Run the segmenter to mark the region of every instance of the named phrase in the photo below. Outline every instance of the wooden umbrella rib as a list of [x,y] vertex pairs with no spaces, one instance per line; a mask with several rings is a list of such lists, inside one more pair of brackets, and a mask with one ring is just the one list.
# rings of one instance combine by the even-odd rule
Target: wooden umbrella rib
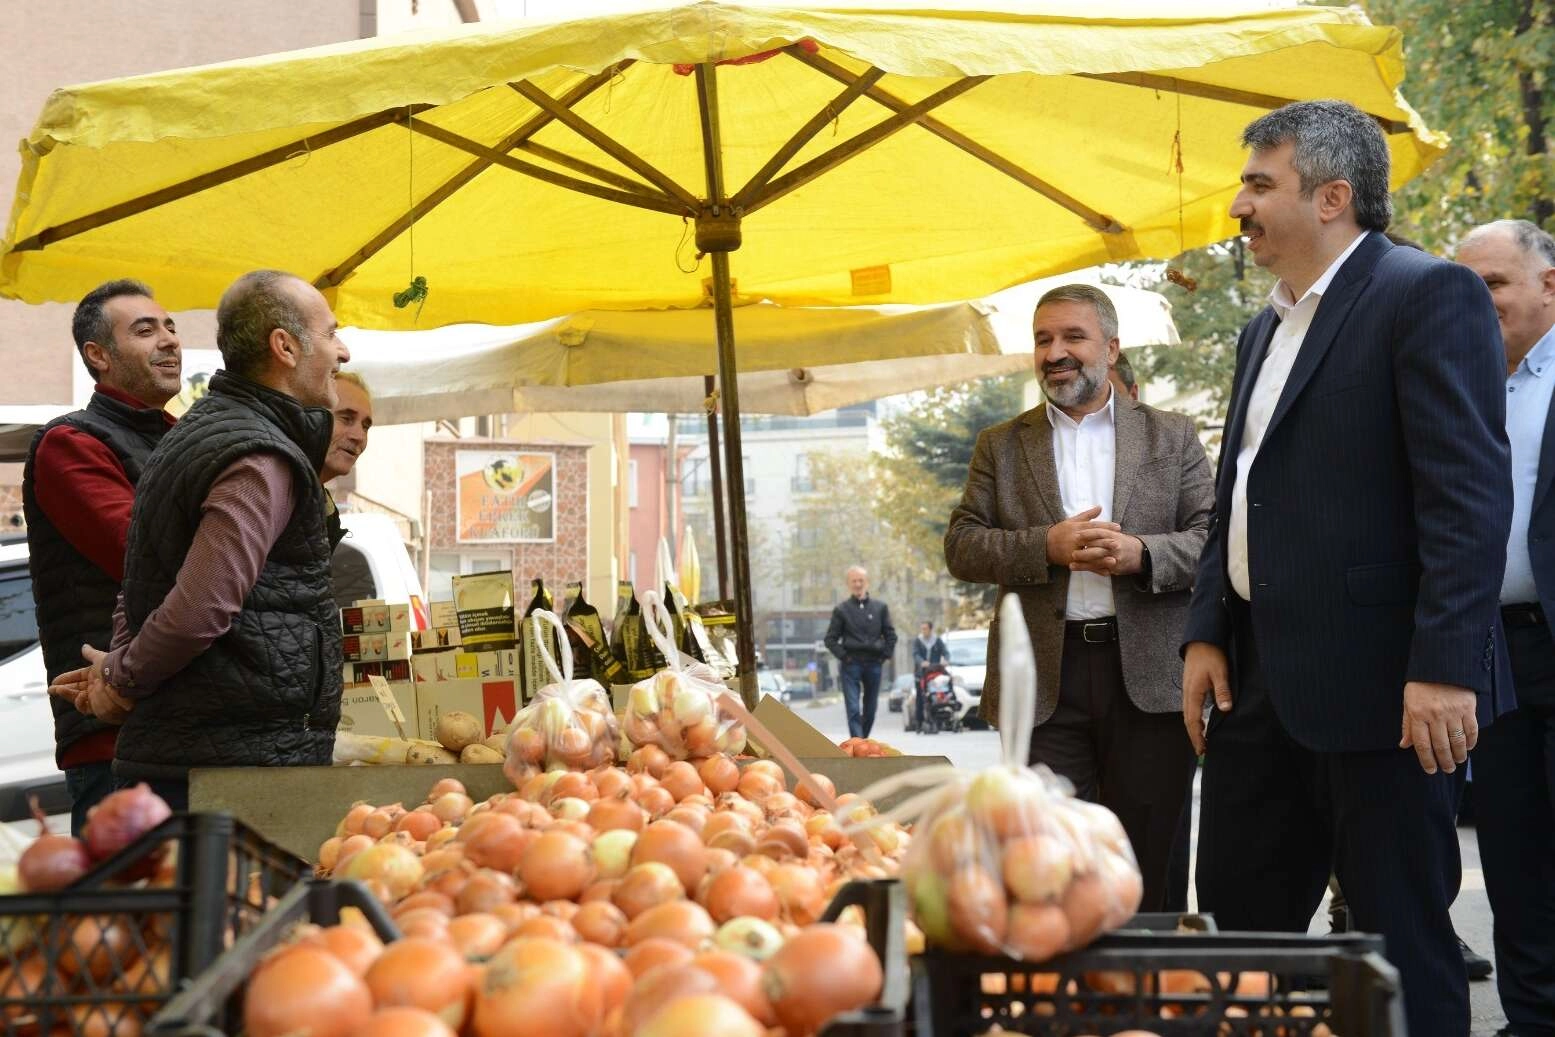
[[[976,159],[988,165],[1079,217],[1096,230],[1103,233],[1120,233],[1123,229],[1116,219],[1089,206],[1060,190],[1010,159],[1004,157],[930,115],[917,120],[916,125]],[[854,74],[824,57],[799,51],[792,52],[794,57],[819,72],[846,84],[856,78]],[[876,85],[865,93],[867,97],[894,111],[900,112],[909,108],[909,102]]]
[[830,101],[789,138],[731,199],[731,203],[737,210],[745,208],[754,196],[818,133],[828,124],[834,121],[845,109],[877,83],[885,73],[879,68],[871,67],[845,86],[844,90]]
[[578,179],[517,158],[426,122],[412,123],[415,132],[484,159],[491,163],[551,184],[604,200],[678,216],[694,215],[694,210],[689,210],[675,199],[642,191],[625,191]]
[[[1273,110],[1301,99],[1258,93],[1148,73],[1079,73],[1077,77],[1239,105],[1245,107]],[[1387,133],[1407,133],[1412,130],[1406,122],[1367,113]]]
[[[16,243],[11,251],[36,251],[58,242],[150,210],[199,192],[233,181],[307,153],[315,152],[404,118],[405,108],[398,108],[372,114],[315,134],[309,135],[178,183],[42,230]],[[435,106],[418,104],[414,109],[419,112]]]
[[927,113],[960,96],[990,78],[985,75],[957,80],[926,98],[901,110],[886,119],[768,184],[746,205],[746,214],[754,212],[806,184],[906,127],[922,119]]
[[[315,279],[315,286],[322,289],[340,284],[365,262],[384,248],[411,225],[450,197],[493,164],[485,158],[481,158],[465,167],[394,220],[341,263]],[[560,103],[570,106],[579,102],[610,82],[618,74],[633,63],[633,59],[627,59],[584,79],[562,96]],[[529,119],[491,149],[502,154],[513,150],[553,121],[553,115],[542,111]]]
[[657,194],[652,188],[638,181],[553,148],[530,141],[523,141],[513,149],[523,151],[556,164],[590,176],[599,181],[632,192]]
[[508,84],[519,94],[652,184],[669,196],[677,199],[687,208],[696,212],[700,207],[700,200],[666,174],[625,146],[529,81]]

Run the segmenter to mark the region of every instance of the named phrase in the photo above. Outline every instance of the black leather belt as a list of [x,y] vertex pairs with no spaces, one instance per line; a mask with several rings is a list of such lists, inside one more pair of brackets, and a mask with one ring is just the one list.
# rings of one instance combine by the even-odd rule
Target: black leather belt
[[1523,628],[1544,626],[1546,622],[1546,617],[1541,605],[1537,603],[1502,605],[1501,612],[1504,626],[1508,628]]
[[1118,639],[1118,631],[1115,616],[1092,620],[1078,620],[1066,621],[1066,637],[1074,638],[1092,644],[1102,644],[1114,642]]

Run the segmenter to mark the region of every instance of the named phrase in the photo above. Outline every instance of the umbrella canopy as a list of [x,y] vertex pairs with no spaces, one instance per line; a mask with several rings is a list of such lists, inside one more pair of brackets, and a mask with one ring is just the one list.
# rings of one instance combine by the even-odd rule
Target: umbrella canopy
[[[294,271],[331,292],[341,323],[384,329],[525,322],[592,309],[691,307],[707,300],[709,270],[684,219],[707,209],[703,124],[694,66],[725,61],[717,76],[725,195],[743,218],[744,247],[730,256],[734,297],[813,305],[962,300],[1041,276],[1115,259],[1169,255],[1236,233],[1225,211],[1243,160],[1237,133],[1253,116],[1293,98],[1344,96],[1377,117],[1388,133],[1396,184],[1414,175],[1441,147],[1395,91],[1403,75],[1399,34],[1352,9],[1243,3],[995,0],[849,4],[832,1],[817,10],[700,2],[553,24],[503,23],[396,36],[63,89],[53,94],[27,141],[0,276],[0,292],[31,302],[76,299],[102,280],[134,272],[172,309],[210,307],[235,276],[261,265]],[[425,306],[391,304],[415,274],[427,278]]]
[[[381,39],[66,89],[53,95],[28,140],[0,269],[0,292],[28,301],[75,299],[102,280],[132,272],[153,283],[169,308],[210,307],[233,277],[259,265],[299,272],[327,292],[342,323],[381,328],[530,321],[588,309],[689,308],[712,299],[717,332],[741,661],[754,659],[732,304],[740,298],[799,306],[968,299],[1042,275],[1118,259],[1174,254],[1234,233],[1226,211],[1243,159],[1237,131],[1256,114],[1303,97],[1344,97],[1371,114],[1387,133],[1396,185],[1417,173],[1442,147],[1396,92],[1403,73],[1400,35],[1350,8],[1099,0],[1002,0],[994,11],[964,0],[832,4],[817,10],[704,1],[554,24],[521,23]],[[754,672],[745,672],[741,691],[755,707]]]
[[[420,332],[376,332],[348,327],[340,333],[352,349],[351,370],[363,376],[373,392],[376,423],[387,424],[449,419],[475,414],[538,411],[580,411],[694,413],[703,410],[706,393],[703,375],[717,371],[714,315],[701,311],[593,311],[562,319],[508,327],[460,325]],[[1031,315],[1039,295],[1059,282],[1093,279],[1069,276],[1019,286],[978,301],[921,307],[786,308],[765,303],[735,310],[736,335],[741,349],[740,398],[744,413],[806,415],[888,395],[1032,369]],[[1179,341],[1168,303],[1158,292],[1104,285],[1119,312],[1122,346],[1172,345]]]

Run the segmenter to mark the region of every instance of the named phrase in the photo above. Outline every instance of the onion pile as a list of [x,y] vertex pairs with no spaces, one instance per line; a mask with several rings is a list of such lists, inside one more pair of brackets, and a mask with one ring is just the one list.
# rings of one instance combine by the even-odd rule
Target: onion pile
[[997,766],[945,789],[917,822],[918,838],[902,868],[914,919],[930,945],[1039,962],[1083,946],[1134,916],[1142,896],[1142,882],[1128,838],[1116,816],[1104,807],[1072,798],[1063,782],[1045,768]]
[[[741,767],[721,753],[694,763],[673,759],[657,745],[635,750],[627,766],[545,771],[526,777],[517,791],[473,803],[457,780],[443,778],[417,807],[354,805],[319,852],[319,873],[359,879],[385,903],[418,961],[406,974],[429,975],[438,970],[429,943],[447,948],[471,965],[468,982],[440,1001],[407,996],[391,1006],[422,1009],[453,1030],[477,1037],[525,1037],[530,1034],[630,1037],[639,1033],[760,1034],[779,1024],[790,1037],[803,1037],[837,1014],[865,1006],[878,997],[880,966],[866,941],[856,908],[835,925],[816,922],[830,897],[848,879],[893,877],[911,841],[900,825],[881,826],[866,852],[845,838],[838,819],[788,789],[782,769],[767,760]],[[359,975],[374,953],[362,938],[308,930],[296,944],[340,943],[342,959]],[[846,968],[812,968],[805,965],[817,947],[836,947]],[[342,1018],[362,1026],[358,994],[341,987]],[[375,1013],[391,1007],[372,983],[373,963],[363,979]],[[838,808],[862,816],[874,811],[856,796],[843,796]],[[697,974],[686,984],[655,978],[689,970]],[[650,979],[672,986],[639,995]]]

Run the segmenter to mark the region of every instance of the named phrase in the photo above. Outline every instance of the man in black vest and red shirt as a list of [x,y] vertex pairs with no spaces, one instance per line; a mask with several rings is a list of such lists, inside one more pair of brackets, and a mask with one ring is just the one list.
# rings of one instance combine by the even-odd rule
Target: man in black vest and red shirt
[[350,358],[327,302],[308,282],[278,271],[257,271],[240,277],[224,294],[217,311],[217,340],[225,366],[153,454],[142,476],[127,543],[123,589],[111,652],[83,651],[91,666],[54,681],[50,692],[73,699],[80,710],[122,723],[113,766],[117,785],[146,781],[174,810],[187,809],[189,769],[197,767],[328,765],[331,759],[341,695],[341,630],[330,578],[331,537],[326,524],[327,496],[319,477],[333,434],[336,372]]
[[[82,643],[106,650],[111,639],[115,602],[124,573],[125,549],[136,486],[146,461],[174,420],[161,408],[181,390],[181,346],[172,317],[153,299],[151,290],[137,281],[119,280],[99,286],[82,299],[73,316],[73,334],[80,357],[97,384],[86,408],[59,417],[44,427],[32,443],[24,471],[23,492],[36,615],[49,680],[80,666]],[[72,830],[79,833],[88,810],[114,788],[111,769],[118,727],[75,711],[69,702],[53,698],[57,764],[64,772],[72,803]]]

